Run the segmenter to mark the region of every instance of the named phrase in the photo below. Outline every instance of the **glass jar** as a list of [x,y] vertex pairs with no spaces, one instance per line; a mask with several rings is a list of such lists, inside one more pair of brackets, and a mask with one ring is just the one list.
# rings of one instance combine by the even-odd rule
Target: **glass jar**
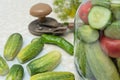
[[75,46],[74,50],[75,54],[74,56],[75,58],[75,62],[76,68],[79,74],[80,78],[79,80],[120,80],[120,0],[83,0],[77,11],[75,18],[75,26],[74,41]]

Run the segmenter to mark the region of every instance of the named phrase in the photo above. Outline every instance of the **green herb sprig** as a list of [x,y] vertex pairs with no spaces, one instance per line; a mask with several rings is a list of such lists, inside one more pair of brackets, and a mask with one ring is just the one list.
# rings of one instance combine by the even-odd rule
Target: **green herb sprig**
[[70,18],[74,18],[76,11],[81,2],[81,0],[54,0],[53,4],[54,6],[54,11],[57,15],[59,19],[60,17],[60,20],[66,20]]

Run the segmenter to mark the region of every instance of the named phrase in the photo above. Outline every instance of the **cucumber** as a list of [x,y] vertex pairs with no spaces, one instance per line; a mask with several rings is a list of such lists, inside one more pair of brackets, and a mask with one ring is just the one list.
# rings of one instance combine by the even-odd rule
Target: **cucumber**
[[60,63],[61,59],[61,53],[58,51],[52,51],[43,56],[30,62],[27,66],[27,69],[30,75],[35,75],[35,74],[44,72],[51,71]]
[[20,63],[25,63],[32,59],[38,55],[42,49],[44,45],[40,37],[39,39],[29,44],[18,53],[17,58]]
[[75,80],[74,74],[70,72],[45,72],[47,73],[42,73],[34,75],[29,79],[31,80]]
[[91,27],[97,29],[99,29],[100,30],[105,28],[106,26],[107,25],[108,25],[111,19],[111,11],[108,9],[104,7],[98,6],[94,6],[91,10],[88,16],[88,20]]
[[120,1],[118,0],[113,0],[111,1],[115,1],[117,2],[112,2],[111,5],[111,9],[116,20],[120,20]]
[[96,41],[97,39],[98,41],[99,36],[99,32],[96,30],[92,28],[88,25],[84,25],[78,28],[78,33],[81,39],[82,40],[87,43],[91,43]]
[[97,42],[90,44],[86,44],[85,46],[86,50],[86,54],[88,55],[86,55],[88,63],[90,67],[90,68],[94,75],[96,79],[97,80],[120,80],[120,77],[118,72],[114,64],[110,58],[103,52],[100,46],[99,42]]
[[24,70],[22,66],[18,64],[14,64],[11,68],[6,78],[6,80],[23,80],[24,72]]
[[31,43],[36,41],[40,39],[39,38],[36,38],[32,39]]
[[75,56],[77,63],[75,63],[79,65],[79,69],[80,69],[82,74],[85,76],[86,74],[86,57],[85,48],[84,47],[85,43],[81,41],[80,41],[76,44],[75,51]]
[[117,66],[120,74],[120,58],[115,59],[117,60]]
[[98,5],[96,6],[102,6],[108,8],[110,8],[110,0],[90,0],[92,1],[92,5],[94,6]]
[[120,39],[120,33],[119,35],[120,31],[120,21],[116,21],[114,22],[104,30],[104,32],[105,36],[106,36],[113,39]]
[[6,75],[9,71],[9,67],[5,60],[0,56],[0,75],[2,76]]
[[77,63],[75,64],[78,64],[77,68],[78,68],[80,72],[80,74],[81,72],[84,77],[84,79],[92,80],[96,79],[95,78],[90,69],[88,64],[86,56],[85,45],[87,43],[82,42],[84,41],[80,41],[76,44],[75,51],[75,56]]
[[10,35],[5,45],[4,50],[4,56],[6,60],[13,60],[16,56],[20,50],[22,46],[23,42],[23,39],[21,34],[17,33],[12,33],[14,34]]

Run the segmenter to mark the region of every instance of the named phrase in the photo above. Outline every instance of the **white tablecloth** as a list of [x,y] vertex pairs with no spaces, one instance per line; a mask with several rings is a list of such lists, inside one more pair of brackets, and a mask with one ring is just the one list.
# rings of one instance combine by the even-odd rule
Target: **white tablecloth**
[[[17,32],[21,34],[22,34],[24,40],[24,44],[23,47],[24,47],[28,44],[29,44],[32,39],[36,37],[36,36],[30,34],[28,30],[28,26],[30,22],[38,18],[33,17],[30,15],[29,14],[29,10],[31,6],[37,3],[42,2],[47,3],[51,5],[53,8],[52,1],[53,0],[0,0],[0,55],[3,56],[4,44],[5,46],[6,41],[11,34]],[[71,56],[68,54],[62,49],[54,45],[45,45],[43,51],[35,58],[37,58],[41,56],[50,51],[55,50],[59,50],[62,54],[62,59],[61,64],[54,70],[57,71],[69,71],[75,74],[76,75],[74,64],[74,60],[73,56]],[[73,44],[73,33],[69,33],[63,36],[63,37],[67,40]],[[22,80],[29,80],[30,77],[26,69],[26,64],[28,63],[24,64],[23,63],[24,70],[25,68],[25,72],[24,79]],[[19,64],[19,61],[18,63],[17,59],[12,60],[14,61],[8,61],[9,67],[10,67],[14,64]],[[49,16],[53,17],[57,19],[56,15],[52,12]],[[0,76],[0,80],[5,80],[5,76]],[[77,77],[76,80],[79,80]],[[59,18],[58,21],[60,21]]]

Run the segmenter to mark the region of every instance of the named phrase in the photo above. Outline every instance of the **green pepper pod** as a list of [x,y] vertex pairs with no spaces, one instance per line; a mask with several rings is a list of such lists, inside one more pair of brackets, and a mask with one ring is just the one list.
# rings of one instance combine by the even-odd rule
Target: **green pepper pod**
[[0,56],[0,75],[4,76],[5,75],[9,72],[9,67],[5,60]]
[[37,39],[39,40],[33,42],[29,44],[18,53],[17,58],[20,63],[24,63],[32,59],[38,55],[42,49],[44,45],[41,40],[41,38]]
[[13,60],[16,56],[20,50],[22,46],[23,42],[23,38],[22,38],[21,34],[17,33],[15,33],[11,35],[10,36],[7,41],[5,45],[4,52],[4,56],[6,60]]
[[6,80],[23,80],[24,72],[24,70],[22,66],[17,64],[14,64],[11,68],[6,78]]
[[45,43],[52,44],[56,45],[60,47],[70,54],[71,55],[73,55],[74,49],[73,45],[66,40],[64,38],[52,35],[43,34],[41,37],[43,42]]

